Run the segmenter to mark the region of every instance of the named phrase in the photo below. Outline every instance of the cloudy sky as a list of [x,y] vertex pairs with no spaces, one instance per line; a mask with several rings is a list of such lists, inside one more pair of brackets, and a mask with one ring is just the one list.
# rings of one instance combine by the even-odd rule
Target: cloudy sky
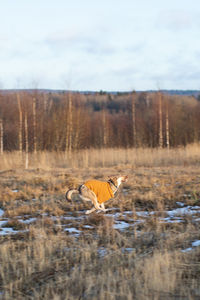
[[166,1],[154,0],[43,0],[0,0],[0,88],[39,88],[89,90],[107,90],[111,91],[159,89],[200,89],[200,0],[170,0]]

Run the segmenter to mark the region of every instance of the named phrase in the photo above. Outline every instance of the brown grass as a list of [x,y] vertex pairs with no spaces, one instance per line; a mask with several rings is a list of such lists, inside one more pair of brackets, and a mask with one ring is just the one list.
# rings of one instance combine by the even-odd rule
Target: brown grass
[[[200,222],[194,222],[192,216],[185,216],[182,223],[161,223],[158,217],[165,217],[165,210],[177,207],[176,201],[182,202],[186,205],[200,205],[200,148],[197,144],[185,148],[170,150],[130,149],[126,150],[116,149],[82,151],[73,155],[73,159],[69,159],[64,153],[39,153],[36,159],[30,161],[30,170],[24,170],[16,158],[17,153],[8,153],[4,156],[0,174],[0,206],[5,212],[3,217],[9,217],[8,223],[3,225],[18,230],[28,230],[14,235],[0,236],[0,299],[28,299],[60,300],[71,299],[109,299],[126,300],[139,299],[143,300],[154,299],[200,299],[200,270],[199,265],[200,247],[194,247],[192,251],[182,253],[182,250],[191,247],[191,243],[196,240],[200,240]],[[134,219],[134,226],[122,232],[113,228],[114,220],[113,215],[99,214],[93,214],[85,217],[79,210],[85,210],[91,206],[87,203],[73,202],[67,203],[64,195],[67,188],[76,187],[89,178],[104,179],[111,174],[129,174],[129,180],[121,189],[115,198],[107,203],[105,207],[116,208],[119,214],[118,220],[128,222]],[[157,211],[142,223],[135,223],[140,219],[135,212],[140,211]],[[72,227],[80,231],[80,235],[75,235],[63,230],[63,226]],[[37,217],[35,221],[29,224],[20,222],[18,218],[25,220],[30,217]],[[122,213],[126,210],[133,212],[126,216]],[[72,218],[62,218],[62,216],[72,216]]]
[[[175,148],[168,150],[169,149],[149,148],[125,149],[112,148],[104,149],[87,149],[72,153],[60,152],[39,152],[36,154],[30,153],[29,158],[29,168],[51,169],[58,168],[74,168],[85,168],[83,169],[102,167],[115,167],[117,171],[119,171],[124,168],[124,165],[129,165],[132,167],[148,167],[171,166],[194,165],[199,164],[200,158],[200,144],[192,144],[185,147]],[[18,152],[6,152],[1,158],[0,170],[7,170],[21,168],[25,168],[24,159],[20,156]]]

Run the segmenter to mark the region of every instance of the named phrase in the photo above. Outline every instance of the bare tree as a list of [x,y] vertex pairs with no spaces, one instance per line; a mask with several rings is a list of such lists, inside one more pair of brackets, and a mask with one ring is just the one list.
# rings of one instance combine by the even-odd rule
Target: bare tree
[[107,124],[106,113],[105,109],[103,109],[102,114],[102,123],[103,127],[102,125],[103,131],[103,146],[106,147],[108,142],[108,135]]
[[159,148],[162,148],[163,146],[163,134],[162,129],[163,131],[162,126],[162,95],[159,91],[158,95],[159,107]]
[[67,125],[66,140],[66,144],[65,148],[67,152],[68,150],[70,154],[72,150],[72,124],[73,126],[72,121],[72,112],[73,114],[72,105],[72,96],[70,91],[69,93],[68,103],[67,116]]
[[169,113],[168,104],[168,100],[167,98],[166,105],[166,115],[165,119],[166,123],[166,144],[168,150],[170,148],[169,135]]
[[3,143],[3,121],[0,117],[0,154],[3,155],[4,146]]
[[28,150],[29,150],[28,135],[28,124],[27,117],[27,113],[25,113],[25,119],[24,123],[25,129],[25,169],[28,169],[29,161],[29,155]]
[[48,102],[47,103],[48,99],[47,94],[44,93],[43,98],[44,96],[44,103],[43,101],[44,105],[44,112],[46,115],[47,110],[47,106]]
[[38,153],[37,152],[37,148],[36,137],[36,127],[37,129],[36,124],[37,126],[36,121],[36,99],[34,96],[33,101],[33,138],[34,150],[34,154]]
[[22,129],[23,131],[22,124],[22,112],[21,103],[20,96],[21,95],[17,94],[18,107],[19,113],[19,130],[18,134],[19,144],[19,151],[21,155],[22,153],[23,148],[22,143]]
[[132,111],[132,128],[133,144],[135,146],[137,146],[137,140],[136,125],[136,114],[135,105],[135,101],[136,99],[135,94],[133,94],[131,103]]
[[74,149],[76,149],[77,151],[79,144],[80,136],[81,120],[80,122],[81,116],[81,111],[80,107],[78,107],[76,113],[76,118],[75,122],[77,123],[75,123],[76,129],[75,127],[74,142]]
[[168,96],[160,91],[155,93],[127,94],[119,94],[113,95],[108,99],[107,95],[91,94],[58,93],[54,92],[48,94],[25,92],[10,93],[0,91],[0,117],[3,121],[0,127],[0,152],[8,150],[11,151],[17,149],[19,154],[19,158],[25,157],[25,138],[24,121],[26,112],[28,117],[29,151],[49,150],[66,151],[67,155],[74,150],[78,149],[94,147],[98,148],[111,146],[116,147],[145,146],[150,147],[165,147],[169,148],[200,141],[200,102],[194,97],[182,95],[174,95]]
[[[37,141],[37,150],[41,150],[45,148],[45,130],[48,113],[49,113],[52,107],[53,103],[52,104],[52,99],[48,97],[46,93],[44,93],[42,98],[43,100],[42,104],[38,113],[38,109],[37,111],[37,118],[39,114],[39,116],[36,128],[40,128],[40,132],[38,132]],[[42,116],[41,114],[42,111]]]

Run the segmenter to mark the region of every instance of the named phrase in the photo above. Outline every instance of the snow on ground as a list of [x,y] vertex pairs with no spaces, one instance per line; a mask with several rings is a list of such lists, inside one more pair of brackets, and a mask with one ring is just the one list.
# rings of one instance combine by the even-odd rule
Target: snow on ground
[[[192,217],[192,222],[200,222],[200,206],[184,206],[185,204],[181,202],[176,202],[179,207],[171,210],[161,212],[153,211],[145,211],[143,210],[134,212],[130,211],[119,212],[119,209],[114,208],[112,209],[108,209],[108,213],[105,214],[105,216],[113,218],[113,228],[117,230],[122,231],[130,229],[139,224],[144,223],[153,216],[157,217],[157,220],[162,223],[177,223],[184,222],[185,217],[188,216]],[[78,222],[85,222],[82,225],[82,229],[88,230],[88,229],[92,230],[96,227],[91,224],[87,224],[87,220],[88,216],[85,215],[85,211],[77,211],[75,216],[70,212],[66,215],[58,217],[59,216],[52,216],[51,218],[55,225],[55,226],[59,226],[65,231],[72,235],[79,235],[82,231],[77,229],[75,223]],[[7,222],[16,219],[20,222],[27,225],[27,231],[28,229],[28,225],[47,215],[48,214],[41,214],[40,218],[32,217],[27,215],[24,220],[20,215],[12,219],[3,217],[4,211],[0,208],[0,235],[15,234],[22,231],[15,230],[10,227],[5,227]],[[192,247],[200,246],[200,241],[193,241]],[[189,247],[186,249],[181,251],[185,251],[183,252],[191,251]],[[69,221],[67,225],[65,221]]]

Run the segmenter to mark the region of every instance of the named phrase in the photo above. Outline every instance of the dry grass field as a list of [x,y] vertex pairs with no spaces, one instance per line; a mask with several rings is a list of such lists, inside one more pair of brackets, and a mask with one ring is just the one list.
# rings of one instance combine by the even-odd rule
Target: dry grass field
[[[40,153],[29,155],[29,168],[24,170],[24,161],[18,153],[4,153],[0,160],[0,300],[20,299],[70,300],[83,299],[93,300],[100,299],[116,300],[149,299],[200,299],[200,145],[196,144],[185,148],[171,149],[116,149],[86,150],[75,153]],[[93,178],[104,180],[114,174],[127,174],[130,180],[121,187],[115,198],[106,203],[109,212],[85,215],[85,210],[90,208],[90,203],[81,203],[75,199],[70,203],[65,200],[65,193],[68,188],[77,187],[87,179]]]

